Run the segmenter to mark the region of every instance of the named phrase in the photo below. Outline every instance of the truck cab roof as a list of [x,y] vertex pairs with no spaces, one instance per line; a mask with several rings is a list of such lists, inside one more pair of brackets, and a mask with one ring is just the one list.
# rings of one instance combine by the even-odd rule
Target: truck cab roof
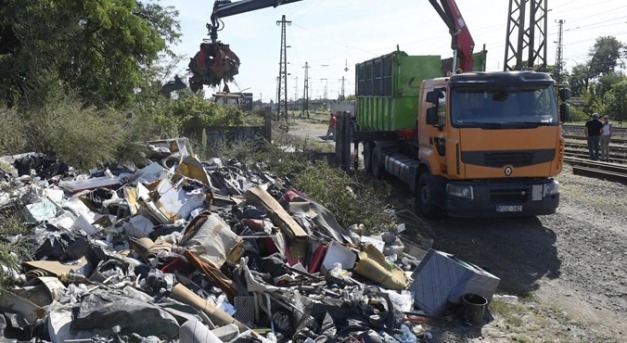
[[488,86],[549,86],[554,84],[554,81],[548,73],[531,71],[499,71],[495,72],[471,72],[452,75],[449,79],[451,87],[483,85]]
[[548,73],[531,71],[496,71],[492,72],[469,72],[457,74],[450,76],[424,80],[423,87],[429,88],[440,87],[444,86],[448,83],[452,88],[459,87],[485,86],[487,87],[494,86],[502,87],[537,86],[547,87],[556,83]]

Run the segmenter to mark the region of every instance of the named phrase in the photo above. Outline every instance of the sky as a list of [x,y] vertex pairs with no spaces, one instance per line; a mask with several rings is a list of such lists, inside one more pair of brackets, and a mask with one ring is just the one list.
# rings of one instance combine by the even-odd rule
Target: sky
[[[281,30],[277,23],[284,14],[291,23],[287,28],[288,94],[289,101],[303,96],[305,62],[309,63],[309,97],[315,99],[323,97],[326,91],[329,98],[335,98],[340,94],[344,77],[345,95],[354,94],[354,64],[389,53],[399,48],[411,55],[439,55],[445,58],[452,56],[449,31],[428,0],[304,0],[275,8],[267,8],[223,18],[225,26],[218,37],[221,42],[228,44],[241,60],[240,70],[233,84],[229,84],[231,91],[253,92],[254,100],[276,101],[277,79],[279,72]],[[549,64],[555,63],[558,34],[558,20],[563,20],[563,57],[568,70],[578,63],[584,63],[597,37],[610,35],[627,44],[627,0],[546,0],[549,8],[548,17],[547,59]],[[509,0],[457,0],[457,4],[475,42],[475,52],[480,51],[485,43],[487,51],[487,70],[503,70],[508,14]],[[193,57],[203,39],[208,39],[206,25],[209,20],[213,6],[212,0],[160,0],[161,5],[174,6],[179,12],[182,34],[181,42],[172,48],[177,54],[186,56],[176,72],[185,74],[189,57]],[[205,92],[211,94],[218,90],[205,87]]]

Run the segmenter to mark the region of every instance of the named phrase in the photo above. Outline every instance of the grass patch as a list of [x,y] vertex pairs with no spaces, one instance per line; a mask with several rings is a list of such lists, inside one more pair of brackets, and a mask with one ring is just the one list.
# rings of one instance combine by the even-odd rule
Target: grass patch
[[0,216],[1,221],[2,219],[2,224],[0,224],[0,236],[12,236],[20,234],[25,234],[29,231],[21,215],[15,214],[11,214],[4,216]]
[[[574,322],[562,311],[555,304],[542,304],[535,297],[531,296],[516,304],[511,304],[497,300],[492,300],[489,306],[490,311],[495,318],[495,325],[501,335],[506,335],[511,342],[594,342],[609,341],[596,332],[588,332],[578,323]],[[567,326],[569,330],[564,330]]]
[[309,165],[295,177],[294,186],[326,206],[336,217],[338,221],[345,227],[355,224],[364,224],[366,230],[365,234],[396,230],[396,224],[395,217],[390,214],[391,207],[384,201],[391,189],[381,182],[376,182],[357,176],[350,176],[340,169],[321,162]]
[[[11,243],[0,240],[0,287],[8,287],[13,286],[15,280],[11,279],[5,272],[6,270],[15,269],[18,267],[20,262],[25,259],[30,259],[29,247],[24,243],[20,242],[16,244]],[[0,215],[0,237],[4,237],[13,236],[21,234],[25,234],[28,232],[28,228],[25,223],[24,219],[16,209],[10,209],[11,211]]]
[[511,304],[498,300],[492,300],[489,306],[490,311],[494,314],[499,316],[503,318],[506,324],[516,327],[523,325],[523,316],[528,313],[528,309],[521,305],[515,304]]
[[6,155],[17,152],[23,151],[27,145],[27,141],[23,134],[25,128],[25,124],[23,119],[15,109],[8,109],[4,107],[0,107],[0,155]]

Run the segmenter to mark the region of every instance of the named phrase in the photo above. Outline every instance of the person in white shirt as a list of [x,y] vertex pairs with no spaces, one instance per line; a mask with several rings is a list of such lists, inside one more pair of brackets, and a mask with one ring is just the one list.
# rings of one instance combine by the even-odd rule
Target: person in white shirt
[[612,126],[609,120],[609,116],[605,114],[603,124],[600,140],[601,150],[601,160],[604,161],[609,162],[609,143],[611,138],[612,132]]

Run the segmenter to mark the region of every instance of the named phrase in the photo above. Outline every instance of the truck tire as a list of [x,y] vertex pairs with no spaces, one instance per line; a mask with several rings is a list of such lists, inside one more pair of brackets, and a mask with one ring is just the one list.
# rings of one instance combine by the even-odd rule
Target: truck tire
[[372,158],[374,147],[374,143],[370,142],[365,142],[364,145],[363,157],[364,163],[364,170],[365,170],[367,174],[372,174]]
[[424,217],[430,219],[439,219],[445,216],[445,212],[437,203],[434,197],[434,182],[432,182],[432,176],[428,171],[424,171],[419,178],[416,190],[415,205],[415,210],[420,213]]
[[371,166],[372,174],[375,179],[381,179],[385,174],[385,169],[383,163],[384,156],[382,151],[381,148],[375,146],[372,153]]

